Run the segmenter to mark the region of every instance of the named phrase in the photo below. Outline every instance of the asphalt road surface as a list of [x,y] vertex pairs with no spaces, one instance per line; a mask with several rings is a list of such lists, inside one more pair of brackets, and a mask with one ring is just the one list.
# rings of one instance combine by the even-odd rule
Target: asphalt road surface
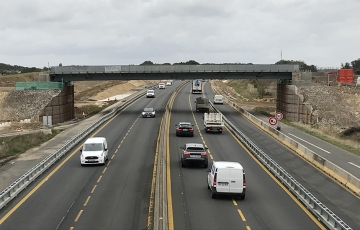
[[[160,122],[164,107],[174,88],[182,82],[177,82],[163,90],[156,89],[156,98],[141,98],[103,126],[95,135],[107,137],[109,149],[109,160],[105,166],[94,166],[80,167],[80,145],[62,161],[42,176],[0,213],[0,229],[147,229],[153,167]],[[180,92],[175,99],[171,115],[169,136],[170,146],[171,197],[170,212],[173,217],[173,229],[316,229],[323,228],[315,218],[270,174],[257,162],[227,130],[220,134],[208,134],[203,131],[202,114],[194,112],[194,100],[198,95],[190,94],[190,86],[188,83]],[[337,215],[354,229],[360,229],[359,212],[359,200],[332,180],[315,169],[279,143],[253,125],[235,111],[226,105],[216,105],[223,113],[264,151]],[[204,143],[208,148],[212,159],[216,161],[223,160],[240,162],[245,168],[247,183],[247,191],[245,200],[238,200],[231,197],[212,199],[206,183],[206,169],[196,164],[182,169],[179,160],[179,146],[190,142]],[[175,124],[180,121],[189,121],[196,125],[193,137],[175,137]],[[140,115],[144,107],[150,105],[156,109],[156,118],[142,118]],[[211,99],[213,94],[208,83],[205,83],[205,95]],[[209,168],[213,160],[209,159]]]

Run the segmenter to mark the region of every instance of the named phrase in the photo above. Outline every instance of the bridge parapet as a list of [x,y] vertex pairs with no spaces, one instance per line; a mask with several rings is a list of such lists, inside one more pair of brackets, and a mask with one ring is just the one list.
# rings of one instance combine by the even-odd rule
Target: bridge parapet
[[251,65],[229,64],[221,64],[217,65],[215,64],[213,65],[150,65],[146,66],[136,65],[120,65],[98,66],[61,66],[51,67],[51,74],[58,74],[97,73],[174,73],[195,72],[208,73],[217,72],[221,73],[232,72],[267,72],[271,73],[278,72],[299,72],[299,65]]

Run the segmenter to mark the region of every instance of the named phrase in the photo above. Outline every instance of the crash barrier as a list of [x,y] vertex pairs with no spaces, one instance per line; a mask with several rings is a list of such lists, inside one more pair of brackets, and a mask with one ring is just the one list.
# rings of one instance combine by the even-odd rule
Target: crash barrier
[[[104,123],[113,117],[119,112],[138,99],[142,97],[146,94],[146,89],[134,95],[132,98],[131,98],[118,107],[113,109],[107,114],[101,117],[82,131],[68,141],[58,149],[32,168],[27,172],[6,188],[0,193],[0,209],[1,209],[19,194],[23,190],[28,186],[38,177],[43,173],[63,156],[71,150],[75,146]],[[153,89],[157,89],[157,84],[152,84],[147,87]]]
[[155,194],[151,194],[151,200],[154,199],[153,222],[153,226],[148,226],[148,230],[153,229],[164,230],[168,229],[168,225],[167,198],[167,172],[166,168],[168,159],[167,158],[167,138],[166,131],[168,128],[170,120],[170,113],[173,102],[177,94],[183,86],[184,86],[189,82],[185,82],[176,88],[172,94],[166,105],[165,111],[162,118],[160,126],[160,134],[157,143],[158,149],[156,150],[158,155],[154,161],[154,165],[156,181],[155,186]]
[[[313,195],[280,166],[259,148],[244,134],[238,129],[223,115],[223,119],[227,128],[241,141],[254,156],[283,183],[307,208],[309,210],[326,226],[330,229],[344,230],[348,230],[352,229]],[[220,111],[215,108],[212,102],[209,102],[215,111],[220,113]]]

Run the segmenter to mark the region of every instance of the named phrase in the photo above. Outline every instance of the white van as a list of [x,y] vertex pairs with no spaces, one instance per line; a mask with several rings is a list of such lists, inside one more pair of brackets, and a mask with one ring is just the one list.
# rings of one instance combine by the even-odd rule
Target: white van
[[210,189],[212,193],[212,198],[214,198],[218,195],[227,195],[240,196],[240,199],[244,200],[245,198],[246,186],[246,182],[245,173],[243,168],[241,164],[237,162],[218,161],[213,163],[211,170],[208,170],[208,174],[207,178],[208,184],[208,189]]
[[147,98],[151,97],[152,98],[156,97],[155,96],[155,91],[153,90],[147,90],[146,95]]
[[165,89],[165,83],[159,83],[159,89]]
[[94,137],[86,140],[84,144],[82,149],[79,151],[81,152],[80,161],[82,166],[86,164],[105,164],[106,160],[108,160],[108,149],[107,142],[105,137]]
[[213,101],[214,104],[223,104],[223,96],[221,95],[215,95]]

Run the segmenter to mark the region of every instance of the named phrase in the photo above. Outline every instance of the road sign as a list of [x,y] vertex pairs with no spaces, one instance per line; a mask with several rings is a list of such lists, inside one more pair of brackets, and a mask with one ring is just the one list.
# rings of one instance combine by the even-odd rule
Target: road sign
[[269,120],[269,124],[272,125],[276,125],[278,121],[277,120],[275,117],[270,117]]
[[281,112],[277,112],[276,115],[276,119],[278,120],[282,120],[283,118],[283,114]]

